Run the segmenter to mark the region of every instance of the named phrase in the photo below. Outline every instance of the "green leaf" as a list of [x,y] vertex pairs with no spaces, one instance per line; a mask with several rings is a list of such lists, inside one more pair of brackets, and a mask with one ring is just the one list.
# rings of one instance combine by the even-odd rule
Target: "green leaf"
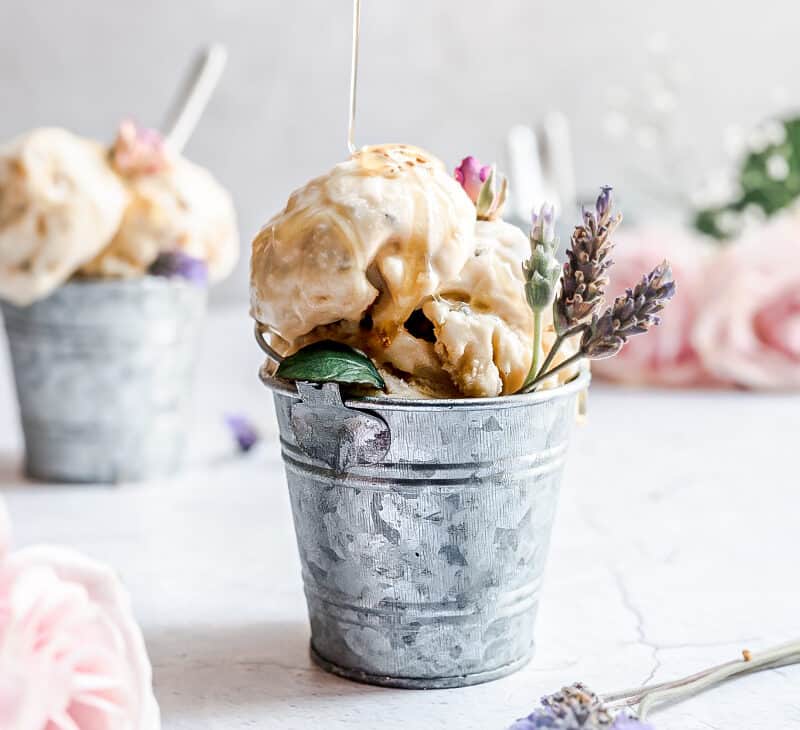
[[325,340],[305,347],[292,355],[285,358],[276,371],[276,376],[291,380],[298,380],[312,382],[333,382],[343,384],[354,384],[369,385],[381,389],[385,389],[385,382],[371,360],[364,354],[346,345],[329,340]]

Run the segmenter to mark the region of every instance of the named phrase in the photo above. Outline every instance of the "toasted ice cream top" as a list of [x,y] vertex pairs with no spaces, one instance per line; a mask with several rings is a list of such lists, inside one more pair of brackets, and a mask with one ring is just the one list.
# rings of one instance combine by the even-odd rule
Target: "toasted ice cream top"
[[79,266],[93,257],[108,243],[120,223],[129,197],[124,185],[107,163],[105,147],[59,128],[40,128],[31,131],[0,147],[0,297],[18,305],[26,305],[47,295],[71,276]]
[[266,224],[253,242],[251,269],[251,305],[254,318],[272,328],[292,348],[297,340],[317,327],[341,321],[358,322],[369,314],[372,333],[388,346],[408,318],[425,298],[435,293],[442,282],[455,278],[471,253],[475,214],[474,206],[459,184],[447,174],[441,162],[419,149],[401,144],[365,147],[348,159],[293,193],[284,210]]

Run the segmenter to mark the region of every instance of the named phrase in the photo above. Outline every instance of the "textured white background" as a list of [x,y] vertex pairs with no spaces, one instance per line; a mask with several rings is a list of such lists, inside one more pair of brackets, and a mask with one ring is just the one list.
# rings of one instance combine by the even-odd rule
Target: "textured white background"
[[[609,98],[620,87],[636,90],[648,65],[647,49],[654,33],[670,38],[668,58],[683,65],[685,133],[711,162],[722,155],[722,131],[729,123],[750,123],[800,97],[796,39],[800,5],[789,0],[762,0],[752,3],[717,0],[621,0],[590,2],[578,0],[363,0],[362,84],[358,142],[407,141],[428,147],[451,165],[467,152],[499,161],[504,132],[514,122],[535,120],[552,107],[566,111],[573,122],[580,188],[586,192],[607,181],[615,182],[623,198],[632,198],[638,184],[625,170],[643,155],[633,137],[624,145],[606,143],[602,125]],[[0,140],[33,126],[53,123],[108,140],[120,116],[133,115],[145,123],[158,125],[189,57],[198,44],[217,38],[230,46],[230,64],[222,85],[189,148],[189,155],[212,169],[234,191],[245,245],[267,217],[284,203],[289,191],[344,157],[350,33],[350,0],[136,0],[0,0]],[[217,297],[246,296],[245,257],[236,276],[220,288]]]

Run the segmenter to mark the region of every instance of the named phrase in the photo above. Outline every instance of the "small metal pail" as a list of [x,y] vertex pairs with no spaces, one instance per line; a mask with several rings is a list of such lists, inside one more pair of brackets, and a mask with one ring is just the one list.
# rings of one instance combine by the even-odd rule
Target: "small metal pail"
[[15,378],[25,442],[25,470],[30,477],[47,481],[112,483],[147,478],[172,473],[179,464],[185,440],[192,374],[207,300],[207,290],[182,280],[150,276],[132,280],[97,280],[69,282],[50,296],[23,309],[3,302],[2,308]]
[[488,681],[516,671],[531,658],[534,648],[534,624],[564,461],[580,394],[588,387],[588,371],[558,389],[524,395],[477,399],[423,400],[371,397],[342,400],[338,385],[293,384],[271,378],[266,363],[260,377],[273,390],[311,625],[311,657],[324,669],[354,680],[386,686],[424,689],[457,687]]

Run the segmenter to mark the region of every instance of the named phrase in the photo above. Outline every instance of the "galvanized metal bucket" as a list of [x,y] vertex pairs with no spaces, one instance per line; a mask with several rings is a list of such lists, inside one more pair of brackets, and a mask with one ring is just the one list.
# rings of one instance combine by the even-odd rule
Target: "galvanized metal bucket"
[[400,688],[447,688],[481,683],[512,673],[530,660],[534,650],[534,625],[562,470],[579,398],[588,385],[588,371],[559,389],[525,395],[485,399],[412,400],[387,397],[342,399],[337,385],[291,384],[271,377],[266,363],[260,377],[273,390],[311,625],[311,650],[314,661],[326,670],[357,681]]
[[207,290],[180,279],[145,277],[133,280],[97,280],[69,282],[45,299],[23,308],[3,303],[2,308],[15,378],[25,442],[25,470],[30,477],[47,481],[112,483],[169,474],[178,467],[185,442],[192,375],[207,299]]

